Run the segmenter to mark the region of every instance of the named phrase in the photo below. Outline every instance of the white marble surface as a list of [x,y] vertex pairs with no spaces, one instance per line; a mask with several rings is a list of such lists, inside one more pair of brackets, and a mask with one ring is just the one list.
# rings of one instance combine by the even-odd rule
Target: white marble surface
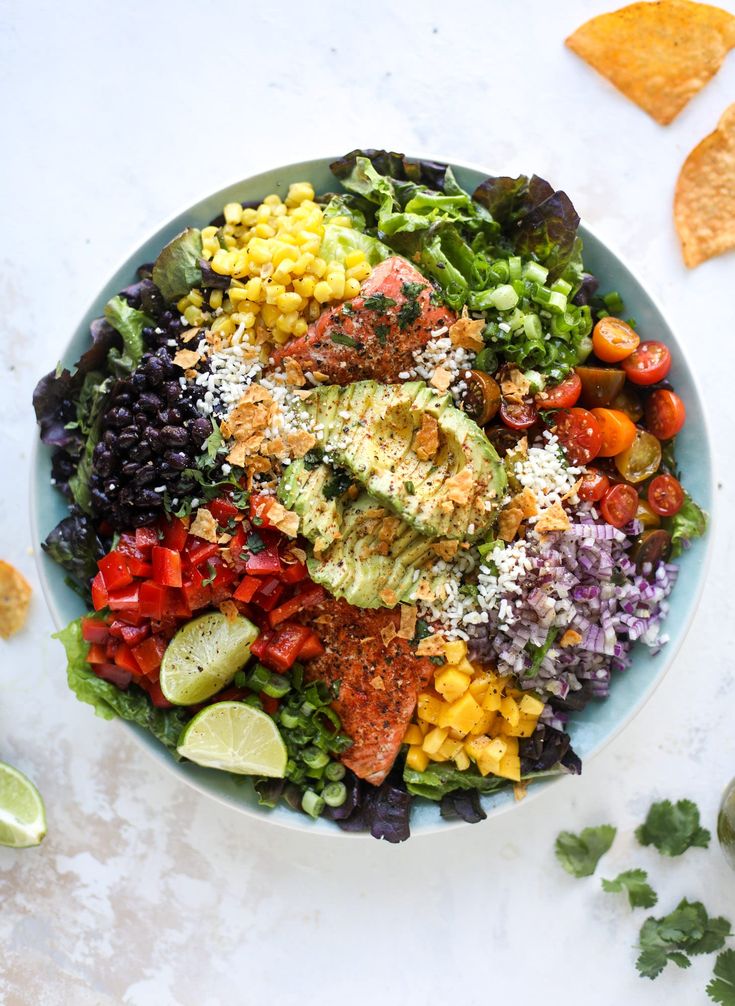
[[702,1003],[712,959],[645,984],[635,974],[633,942],[643,916],[598,889],[599,880],[573,881],[555,865],[552,848],[557,831],[611,820],[621,831],[603,874],[640,864],[650,870],[666,911],[680,895],[702,898],[711,910],[735,914],[735,879],[715,848],[669,862],[636,847],[632,832],[655,796],[687,794],[698,801],[711,828],[722,787],[735,772],[732,580],[733,349],[732,254],[688,274],[680,261],[671,219],[671,196],[679,165],[735,95],[735,57],[669,128],[659,127],[563,48],[563,39],[579,22],[608,6],[600,0],[426,3],[236,3],[156,2],[116,5],[86,0],[3,0],[0,55],[4,116],[3,341],[6,376],[0,407],[4,453],[0,553],[36,582],[27,517],[28,466],[34,430],[29,398],[36,378],[51,367],[82,310],[118,261],[160,220],[210,190],[270,165],[370,145],[455,157],[505,172],[536,171],[566,188],[586,220],[640,272],[689,348],[706,393],[719,449],[720,504],[714,559],[702,604],[684,648],[649,706],[583,773],[495,821],[399,846],[310,838],[244,818],[194,793],[159,768],[117,726],[98,720],[65,689],[62,656],[39,593],[26,632],[0,648],[0,755],[30,773],[46,796],[50,831],[41,849],[0,852],[0,1003],[27,1006],[217,1006],[221,1003],[521,1002],[573,1005]]

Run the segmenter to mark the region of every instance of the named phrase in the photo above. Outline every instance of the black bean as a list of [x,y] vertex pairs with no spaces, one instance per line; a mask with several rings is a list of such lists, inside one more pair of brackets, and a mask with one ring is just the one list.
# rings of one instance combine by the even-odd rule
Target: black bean
[[168,404],[171,404],[175,402],[180,398],[182,391],[181,387],[177,381],[168,381],[161,389]]
[[142,391],[147,387],[148,381],[144,372],[138,371],[132,375],[131,380],[132,386],[137,390]]
[[156,468],[151,461],[139,467],[132,480],[134,485],[138,487],[148,485],[157,478]]
[[182,446],[188,443],[189,437],[187,430],[182,427],[168,425],[164,425],[160,432],[162,441],[168,446]]
[[118,439],[118,448],[121,450],[126,451],[138,443],[139,435],[136,429],[127,428],[122,431]]
[[147,380],[148,385],[157,386],[163,382],[165,375],[163,364],[157,357],[150,357],[144,365],[143,371]]
[[162,501],[162,498],[160,494],[153,490],[143,488],[137,493],[134,504],[136,508],[151,507],[156,507],[160,505]]
[[136,460],[142,463],[146,461],[152,457],[154,453],[146,444],[142,443],[137,446],[135,453]]
[[128,425],[132,419],[132,414],[127,408],[120,406],[122,407],[114,407],[107,415],[107,422],[114,427],[122,427]]
[[140,395],[137,402],[138,408],[149,414],[156,414],[161,408],[163,403],[160,397],[153,392],[147,391]]
[[115,446],[118,440],[118,435],[116,431],[108,429],[105,432],[102,439],[103,439],[104,443],[111,447]]
[[189,466],[189,458],[185,452],[168,451],[164,456],[167,463],[173,468],[177,470],[183,470]]
[[167,425],[177,425],[181,423],[182,415],[179,409],[175,408],[167,408],[160,411],[159,418],[161,422]]
[[209,437],[212,432],[212,425],[210,420],[205,417],[201,416],[193,421],[190,428],[192,439],[196,444],[201,444]]

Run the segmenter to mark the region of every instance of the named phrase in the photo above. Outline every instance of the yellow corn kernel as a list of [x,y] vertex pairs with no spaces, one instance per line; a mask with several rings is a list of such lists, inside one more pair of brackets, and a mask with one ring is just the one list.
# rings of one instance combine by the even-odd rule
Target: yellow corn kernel
[[464,771],[470,767],[470,760],[465,751],[460,749],[454,756],[454,762],[456,766],[460,771]]
[[492,711],[500,711],[502,699],[502,694],[501,690],[496,683],[490,683],[488,687],[482,702],[482,709]]
[[237,308],[243,300],[250,300],[246,284],[245,286],[236,287],[232,286],[228,289],[228,294],[231,304]]
[[344,287],[344,298],[351,299],[357,296],[360,291],[360,285],[358,281],[353,279],[346,279]]
[[439,698],[428,693],[420,693],[417,702],[417,709],[419,719],[434,725],[438,725],[442,711],[445,707],[445,703]]
[[283,345],[290,341],[292,336],[290,332],[281,329],[276,327],[271,334],[271,338],[276,345]]
[[274,328],[278,319],[280,316],[280,312],[275,304],[265,304],[261,310],[261,316],[265,325],[269,328]]
[[274,237],[276,232],[274,228],[269,223],[259,222],[255,228],[255,233],[258,238],[269,239]]
[[538,717],[544,709],[544,702],[530,694],[525,694],[520,701],[520,710],[522,715],[530,717]]
[[252,329],[255,325],[257,317],[256,313],[252,311],[247,311],[249,312],[244,312],[241,319],[242,323],[246,329]]
[[444,643],[444,653],[448,664],[457,664],[467,656],[467,643],[463,640],[452,640]]
[[315,276],[319,278],[323,277],[327,270],[327,264],[325,260],[317,256],[312,263],[309,271]]
[[361,282],[362,281],[367,278],[372,270],[372,268],[368,262],[362,262],[348,269],[346,273],[347,277],[351,279],[355,279]]
[[204,300],[203,296],[200,290],[196,289],[192,289],[189,294],[189,299],[190,303],[197,307],[201,308],[203,304]]
[[223,291],[220,289],[215,289],[210,292],[209,299],[209,305],[213,310],[217,310],[222,306],[223,298]]
[[482,709],[468,691],[449,706],[444,706],[439,721],[439,725],[451,727],[462,736],[466,736],[482,716]]
[[310,253],[303,253],[294,261],[290,270],[293,275],[298,277],[304,275],[314,260],[314,255]]
[[272,277],[278,282],[290,285],[292,281],[291,272],[295,264],[293,260],[288,258],[281,261],[281,262],[275,270]]
[[520,782],[520,757],[508,754],[502,758],[496,772],[497,775],[511,780],[516,782]]
[[197,326],[201,324],[203,320],[203,315],[200,309],[191,304],[183,313],[186,322],[191,326]]
[[258,276],[249,279],[245,285],[244,289],[246,290],[248,300],[254,302],[258,302],[264,297],[263,284],[262,279]]
[[286,288],[283,284],[272,282],[265,285],[265,304],[276,305],[279,297],[286,292]]
[[241,223],[242,215],[242,206],[236,202],[225,204],[223,212],[227,224],[238,225]]
[[209,240],[216,237],[217,231],[217,226],[210,225],[201,229],[201,236],[203,241]]
[[345,257],[344,262],[345,269],[351,268],[364,261],[365,261],[365,255],[363,251],[359,250],[350,251]]
[[269,220],[271,213],[271,208],[265,201],[259,205],[256,210],[256,224],[262,222],[266,222]]
[[308,330],[308,326],[306,322],[302,318],[298,318],[300,319],[294,324],[293,328],[292,333],[294,337],[299,338],[305,335]]
[[421,745],[423,741],[423,735],[421,730],[417,724],[410,724],[407,728],[402,740],[402,744],[415,745]]
[[277,327],[281,332],[292,333],[293,328],[298,320],[298,314],[295,310],[281,315],[277,322]]
[[313,295],[317,302],[321,304],[328,302],[333,297],[333,290],[329,283],[324,281],[320,281],[315,286]]
[[263,204],[271,207],[278,206],[281,202],[280,197],[276,194],[270,194],[263,199]]
[[506,696],[501,701],[500,710],[501,715],[507,720],[510,725],[514,727],[518,724],[520,716],[520,711],[517,703],[511,696]]
[[181,315],[183,314],[189,305],[190,303],[188,296],[185,296],[178,300],[177,305],[177,309]]
[[429,762],[429,757],[421,747],[415,746],[411,746],[406,756],[406,764],[408,768],[418,772],[424,772]]
[[434,682],[436,690],[447,702],[452,703],[467,691],[470,681],[469,675],[460,672],[454,668],[449,667],[442,670],[435,672]]
[[311,276],[304,276],[303,278],[294,280],[292,285],[296,293],[302,297],[307,299],[313,296],[316,283],[315,279]]
[[331,272],[327,274],[326,281],[331,289],[334,298],[341,299],[344,297],[345,287],[345,278],[344,273]]
[[242,225],[249,227],[255,226],[258,218],[256,209],[252,207],[242,208],[241,221]]
[[439,750],[444,742],[447,738],[448,730],[437,726],[426,734],[423,739],[422,747],[425,752],[431,756],[435,755]]
[[302,297],[298,293],[292,292],[286,292],[277,297],[277,304],[280,309],[285,312],[299,311],[303,305]]
[[309,182],[298,182],[290,184],[287,196],[285,201],[287,206],[292,207],[298,206],[306,200],[313,200],[316,195],[312,186]]
[[286,241],[279,241],[278,243],[274,242],[271,243],[272,253],[272,261],[276,267],[282,263],[286,259],[292,258],[293,254],[293,249]]
[[316,300],[310,300],[307,310],[307,317],[309,321],[315,321],[319,316],[321,312],[321,304]]
[[271,260],[271,250],[267,243],[263,240],[256,237],[249,242],[248,249],[248,254],[251,259],[261,265]]

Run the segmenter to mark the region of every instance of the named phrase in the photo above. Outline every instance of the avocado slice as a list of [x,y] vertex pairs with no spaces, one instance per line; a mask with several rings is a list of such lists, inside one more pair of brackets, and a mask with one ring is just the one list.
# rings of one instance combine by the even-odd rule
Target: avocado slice
[[288,509],[298,514],[300,518],[300,533],[313,543],[318,552],[324,552],[338,539],[342,536],[343,504],[339,497],[329,498],[325,495],[325,489],[333,475],[332,469],[326,464],[309,465],[305,459],[301,458],[292,462],[285,471],[280,481],[277,494],[280,502]]
[[[451,396],[438,394],[421,381],[395,385],[385,385],[370,380],[343,386],[325,386],[315,389],[303,403],[312,425],[323,429],[321,443],[325,459],[348,470],[369,494],[430,539],[442,537],[473,541],[484,536],[495,520],[508,481],[501,460],[482,430],[463,412],[453,406]],[[439,447],[433,458],[421,458],[414,449],[424,413],[436,420],[439,436]],[[465,486],[456,486],[455,479],[468,468]],[[453,487],[459,490],[453,502],[449,495]]]

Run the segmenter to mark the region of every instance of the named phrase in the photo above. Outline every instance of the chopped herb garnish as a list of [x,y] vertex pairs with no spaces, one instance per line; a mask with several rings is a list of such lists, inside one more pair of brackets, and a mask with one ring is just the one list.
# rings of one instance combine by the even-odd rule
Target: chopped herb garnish
[[256,515],[250,518],[253,525],[257,527],[261,526],[264,522],[262,517]]
[[545,642],[540,646],[531,643],[527,643],[525,648],[531,657],[531,663],[529,668],[525,671],[525,675],[532,677],[535,675],[549,650],[555,641],[559,633],[558,627],[553,627],[548,630]]
[[411,646],[416,646],[422,640],[432,635],[432,631],[427,622],[422,618],[417,619],[414,636],[411,642]]
[[390,326],[379,322],[375,327],[375,333],[380,344],[382,345],[386,345],[388,335],[390,331]]
[[602,879],[603,890],[610,893],[619,893],[625,891],[628,896],[629,903],[631,908],[639,907],[650,908],[657,903],[658,897],[655,891],[647,882],[647,874],[645,870],[639,869],[632,869],[622,872],[613,880]]
[[263,551],[267,547],[258,533],[253,531],[248,535],[246,544],[248,549],[251,554],[257,554]]
[[684,898],[673,912],[659,919],[652,917],[647,918],[640,931],[638,947],[641,951],[636,963],[640,976],[655,979],[664,969],[669,961],[684,969],[691,967],[689,956],[713,952],[722,948],[726,939],[731,933],[731,923],[723,917],[709,917],[702,902],[689,902]]
[[402,291],[406,299],[400,308],[397,317],[399,328],[402,330],[415,322],[420,315],[421,307],[418,298],[418,294],[425,289],[425,285],[418,283],[404,283],[402,286]]
[[352,476],[347,472],[341,469],[337,469],[330,478],[325,483],[322,490],[324,498],[328,500],[334,499],[342,495],[349,488],[352,483]]
[[321,464],[322,460],[320,454],[313,450],[309,450],[304,456],[303,461],[304,467],[308,470],[313,470]]
[[375,311],[381,314],[386,314],[389,308],[395,306],[397,302],[391,298],[382,293],[376,293],[365,298],[363,302],[365,309]]
[[342,311],[344,315],[350,316],[354,315],[355,311],[354,306],[349,302],[345,302],[342,307]]
[[404,481],[404,487],[407,494],[411,495],[415,494],[415,487],[412,481]]
[[352,348],[357,348],[357,342],[351,337],[343,333],[332,331],[330,335],[331,340],[335,343]]
[[718,955],[714,969],[714,977],[706,987],[707,995],[715,1002],[724,1006],[735,1006],[735,950],[729,949]]
[[202,580],[202,586],[207,586],[212,584],[216,577],[217,573],[217,569],[212,562],[207,562],[207,570],[210,575]]
[[708,830],[700,826],[700,815],[698,807],[691,800],[683,799],[674,804],[669,800],[654,803],[649,810],[645,822],[636,831],[637,840],[644,846],[654,845],[662,855],[673,857],[681,855],[691,847],[708,848],[711,836]]

